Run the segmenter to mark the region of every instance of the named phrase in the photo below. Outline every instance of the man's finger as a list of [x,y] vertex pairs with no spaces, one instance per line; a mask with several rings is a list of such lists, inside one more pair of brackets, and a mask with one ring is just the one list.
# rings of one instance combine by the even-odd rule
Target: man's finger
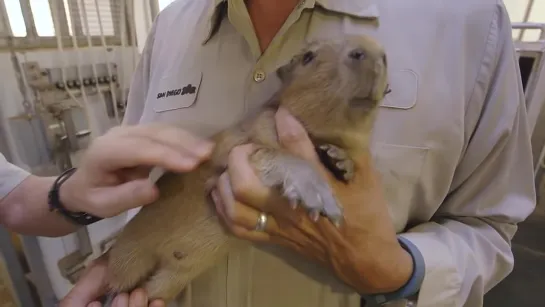
[[90,151],[89,155],[95,155],[93,163],[104,169],[113,171],[125,168],[131,168],[141,166],[158,166],[173,171],[187,172],[194,169],[201,161],[193,155],[145,138],[128,137],[126,138],[121,138],[114,143],[101,147],[101,153]]
[[[100,188],[93,195],[91,207],[95,204],[94,210],[89,208],[90,214],[97,214],[100,216],[114,216],[124,211],[149,204],[156,200],[159,196],[158,188],[147,178],[127,182],[117,186]],[[108,211],[114,209],[117,211]]]
[[[250,205],[258,210],[271,213],[279,219],[286,220],[293,222],[297,221],[297,215],[294,214],[293,210],[289,210],[289,204],[288,200],[275,190],[266,187],[261,181],[248,161],[250,154],[255,150],[252,144],[236,146],[231,152],[228,158],[228,167],[227,172],[223,174],[220,178],[225,177],[229,178],[230,186],[235,196],[237,201]],[[227,184],[218,180],[218,186],[222,184]]]
[[280,108],[275,115],[276,124],[278,137],[282,146],[292,153],[310,161],[315,162],[319,161],[315,151],[314,146],[302,124],[284,108]]
[[123,293],[118,295],[115,298],[112,303],[112,307],[129,307],[129,298],[128,294]]
[[84,274],[68,294],[60,303],[59,307],[86,307],[91,302],[105,293],[106,289],[106,263],[103,261],[96,261]]
[[145,290],[141,289],[137,289],[132,292],[131,293],[129,299],[129,307],[148,307],[148,298],[146,293]]
[[307,132],[300,122],[284,108],[279,108],[275,116],[278,137],[282,146],[292,154],[300,157],[314,165],[317,171],[330,180],[334,180],[334,178],[330,172],[323,166],[316,152],[314,145],[309,137]]
[[[228,157],[228,164],[227,173],[224,173],[221,178],[225,177],[229,179],[230,185],[237,200],[247,204],[255,205],[258,204],[265,206],[271,197],[271,190],[267,188],[262,184],[260,179],[256,174],[248,159],[250,154],[255,150],[252,144],[238,146],[232,149]],[[258,209],[264,210],[266,208],[262,207]]]
[[149,124],[134,126],[126,129],[127,136],[148,138],[152,140],[163,144],[181,151],[186,151],[199,159],[205,159],[210,155],[214,144],[208,140],[197,137],[195,135],[177,127],[172,125],[160,124]]
[[[220,185],[217,189],[212,191],[212,197],[215,203],[218,214],[222,219],[226,227],[236,236],[243,239],[254,241],[265,242],[270,239],[270,235],[265,231],[254,231],[253,229],[257,225],[258,219],[257,217],[258,214],[256,210],[237,202],[234,198],[229,186],[227,185]],[[266,224],[266,226],[270,225],[270,222]],[[254,214],[256,217],[252,220]]]

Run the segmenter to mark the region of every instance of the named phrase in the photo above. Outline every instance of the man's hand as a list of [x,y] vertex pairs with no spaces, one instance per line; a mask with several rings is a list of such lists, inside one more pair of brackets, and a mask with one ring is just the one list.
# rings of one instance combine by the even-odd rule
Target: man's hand
[[[97,299],[103,295],[106,291],[107,261],[107,255],[103,255],[90,264],[77,283],[67,295],[66,297],[61,300],[59,307],[100,307],[103,305]],[[129,294],[124,293],[117,296],[112,303],[112,307],[165,307],[165,303],[160,300],[156,300],[149,302],[145,292],[141,289],[137,289]]]
[[[61,200],[70,211],[82,211],[101,217],[111,217],[130,209],[151,203],[158,198],[158,189],[148,178],[151,168],[155,166],[176,172],[186,172],[194,169],[211,154],[213,143],[199,139],[184,131],[172,126],[160,125],[140,125],[142,126],[118,127],[114,128],[104,135],[95,139],[87,151],[80,167],[61,187]],[[93,262],[71,291],[61,302],[61,307],[100,307],[101,303],[95,300],[105,294],[107,261],[104,255]],[[129,294],[124,293],[117,296],[113,303],[113,307],[147,307],[149,303],[145,291],[138,289]],[[165,307],[163,301],[153,301],[149,307]]]
[[79,168],[63,185],[60,190],[61,199],[66,208],[72,211],[89,213],[101,217],[111,217],[132,208],[139,207],[150,203],[158,198],[158,189],[148,178],[150,170],[155,166],[176,172],[186,172],[195,169],[198,165],[209,157],[213,148],[213,144],[205,140],[200,139],[185,131],[172,126],[160,125],[123,126],[113,128],[104,135],[96,138],[88,149]]
[[[397,290],[407,282],[413,272],[412,258],[399,244],[382,190],[380,181],[373,168],[370,153],[364,152],[358,157],[354,157],[355,173],[349,184],[339,182],[323,167],[306,132],[298,121],[281,108],[276,115],[278,135],[281,143],[291,153],[311,162],[329,182],[344,209],[345,222],[341,227],[337,229],[327,218],[320,218],[317,222],[313,222],[302,208],[290,211],[288,202],[281,200],[273,206],[284,206],[285,210],[277,210],[269,216],[264,231],[255,231],[259,213],[265,211],[265,206],[269,208],[273,192],[263,186],[248,162],[248,156],[252,151],[252,145],[239,146],[231,151],[228,170],[220,177],[217,187],[212,194],[219,215],[229,230],[238,237],[254,241],[275,243],[286,246],[333,269],[338,277],[361,293],[383,293]],[[278,212],[289,212],[282,215]]]

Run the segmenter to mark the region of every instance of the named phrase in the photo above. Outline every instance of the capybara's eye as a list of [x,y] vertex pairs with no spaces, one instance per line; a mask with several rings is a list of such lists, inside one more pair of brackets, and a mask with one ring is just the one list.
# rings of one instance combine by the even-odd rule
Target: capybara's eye
[[365,57],[365,51],[360,48],[352,50],[349,54],[349,57],[356,60],[363,60]]
[[315,56],[314,52],[310,51],[308,51],[303,55],[302,62],[303,65],[306,65],[312,61],[315,57]]

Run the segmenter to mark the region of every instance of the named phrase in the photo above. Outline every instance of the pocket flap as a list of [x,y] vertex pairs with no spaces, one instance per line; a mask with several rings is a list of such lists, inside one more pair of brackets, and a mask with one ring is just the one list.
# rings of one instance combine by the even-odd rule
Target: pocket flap
[[412,69],[402,69],[390,73],[389,77],[389,81],[391,92],[386,95],[381,103],[381,107],[400,109],[409,109],[415,106],[417,101],[418,85],[418,76]]
[[155,93],[151,93],[155,96],[154,108],[155,112],[163,112],[183,108],[191,107],[196,101],[202,79],[202,72],[199,71],[182,76],[168,76],[161,79],[155,89]]

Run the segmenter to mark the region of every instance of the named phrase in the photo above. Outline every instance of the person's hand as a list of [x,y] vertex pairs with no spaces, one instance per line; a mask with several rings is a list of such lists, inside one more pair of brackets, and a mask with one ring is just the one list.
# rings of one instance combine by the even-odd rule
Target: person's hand
[[[60,302],[59,307],[103,307],[98,299],[105,294],[106,290],[107,262],[107,254],[98,258],[89,265],[76,284],[72,289]],[[160,300],[149,301],[144,290],[137,289],[129,294],[125,293],[119,294],[112,303],[112,307],[165,307],[165,303]]]
[[[349,184],[339,182],[323,167],[318,158],[313,145],[301,124],[284,109],[277,111],[276,120],[277,132],[281,143],[288,151],[312,163],[328,181],[334,190],[336,196],[343,206],[345,219],[339,229],[326,218],[322,217],[315,223],[302,208],[291,210],[286,200],[279,197],[270,197],[278,194],[262,185],[248,161],[248,155],[252,153],[252,145],[239,146],[232,150],[228,162],[228,170],[220,177],[216,186],[211,195],[215,202],[218,214],[228,229],[237,237],[258,242],[268,242],[283,245],[296,251],[312,260],[317,261],[333,269],[338,277],[362,293],[382,293],[396,290],[402,287],[409,279],[413,269],[412,258],[398,243],[395,231],[382,190],[380,181],[373,168],[370,155],[367,151],[355,158],[355,174]],[[264,231],[255,231],[260,212],[270,212]],[[282,208],[271,213],[273,207]]]
[[148,179],[150,170],[155,166],[174,172],[185,172],[193,170],[211,154],[213,147],[211,142],[198,138],[185,131],[173,126],[156,125],[124,126],[113,128],[103,135],[95,139],[88,149],[79,168],[63,185],[60,190],[61,200],[68,210],[76,212],[86,212],[101,217],[111,217],[127,210],[152,203],[158,196],[158,191],[154,183]]

